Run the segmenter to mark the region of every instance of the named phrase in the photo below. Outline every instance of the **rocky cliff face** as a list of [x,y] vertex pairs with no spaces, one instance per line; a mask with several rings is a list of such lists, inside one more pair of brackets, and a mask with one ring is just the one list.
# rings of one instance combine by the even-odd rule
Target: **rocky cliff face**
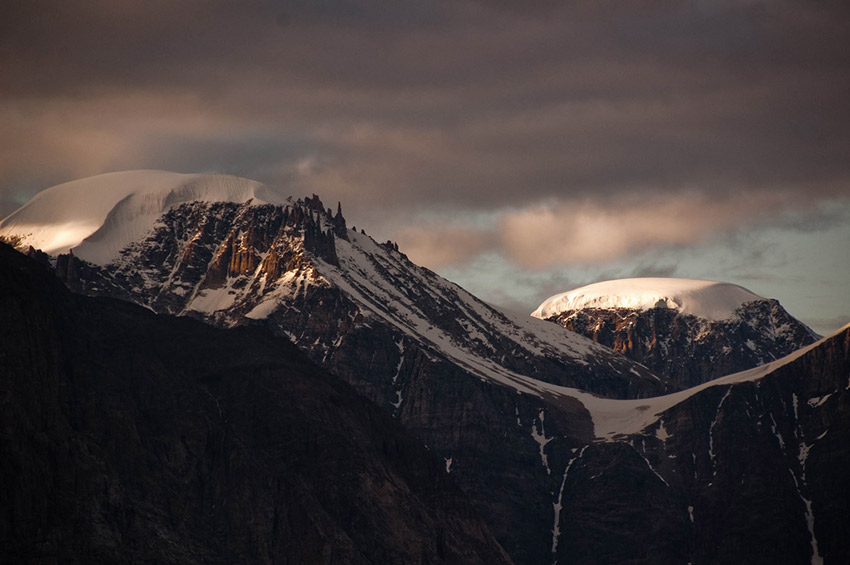
[[155,562],[160,563],[505,563],[510,562],[445,469],[445,465],[384,412],[309,361],[291,345],[258,328],[216,329],[192,320],[158,316],[122,301],[71,296],[45,269],[0,244],[0,485],[0,563],[69,563]]
[[608,347],[646,366],[663,378],[671,391],[684,389],[729,374],[761,365],[784,356],[815,341],[819,337],[806,326],[788,314],[776,300],[767,299],[750,302],[741,306],[730,319],[722,320],[709,320],[686,314],[665,307],[642,310],[624,308],[602,309],[592,308],[564,311],[548,319]]
[[258,319],[277,332],[286,335],[322,363],[344,372],[349,363],[335,364],[332,357],[346,348],[345,340],[365,327],[371,335],[379,325],[403,340],[414,342],[433,356],[468,364],[483,359],[503,369],[547,381],[619,397],[649,395],[660,391],[657,377],[643,367],[533,320],[513,320],[435,274],[410,262],[391,241],[380,245],[367,236],[346,229],[340,210],[334,215],[315,197],[288,206],[195,202],[175,207],[161,217],[147,237],[123,250],[121,259],[103,268],[64,254],[57,257],[57,273],[72,289],[85,294],[117,296],[146,306],[157,312],[195,316],[225,327]]

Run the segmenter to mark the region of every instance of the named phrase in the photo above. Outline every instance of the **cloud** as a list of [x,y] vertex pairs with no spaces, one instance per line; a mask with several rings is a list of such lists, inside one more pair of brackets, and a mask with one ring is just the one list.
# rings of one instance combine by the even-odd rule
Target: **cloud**
[[723,199],[713,199],[695,190],[672,196],[657,194],[648,197],[628,196],[602,203],[594,201],[563,202],[547,205],[539,205],[505,215],[501,222],[500,242],[507,255],[518,264],[533,268],[543,268],[574,263],[611,261],[643,252],[652,247],[679,247],[701,243],[713,236],[770,219],[793,199],[793,195],[779,193],[753,194],[746,193]]
[[[506,0],[394,3],[354,0],[230,2],[226,0],[69,2],[34,0],[0,5],[0,67],[9,78],[0,90],[0,216],[38,190],[57,183],[110,170],[141,168],[227,172],[279,185],[297,197],[317,192],[327,202],[341,201],[348,220],[382,239],[394,239],[417,261],[432,267],[459,265],[491,253],[509,258],[513,267],[541,269],[612,260],[665,247],[680,249],[767,222],[785,222],[784,230],[817,231],[834,218],[787,215],[850,196],[850,47],[850,8],[846,2],[634,2],[616,5],[592,1],[523,3]],[[479,215],[502,218],[483,227],[457,219]],[[553,293],[569,282],[592,282],[575,275],[552,282]],[[670,271],[664,262],[644,268],[648,274]],[[449,210],[446,221],[420,221]]]
[[454,227],[424,228],[411,226],[401,230],[398,236],[398,242],[400,249],[406,253],[414,263],[436,268],[460,264],[468,261],[493,247],[492,234],[485,231]]
[[850,315],[839,315],[834,317],[824,318],[807,318],[803,320],[805,323],[817,332],[825,336],[830,334],[850,323]]
[[[817,199],[850,192],[850,112],[845,97],[850,88],[850,20],[845,3],[721,3],[688,7],[664,2],[641,2],[613,9],[594,2],[546,3],[533,10],[507,0],[385,4],[367,1],[280,2],[89,2],[81,5],[45,0],[4,5],[0,27],[0,66],[16,79],[0,86],[0,129],[24,115],[43,124],[33,133],[0,140],[0,192],[27,170],[49,168],[73,178],[112,169],[166,167],[181,170],[225,170],[271,182],[293,183],[293,190],[321,193],[326,199],[344,199],[350,210],[388,204],[396,209],[453,205],[471,210],[519,207],[543,200],[597,199],[646,187],[673,194],[690,185],[711,196],[795,185]],[[292,178],[291,164],[312,157],[326,164],[318,174]]]

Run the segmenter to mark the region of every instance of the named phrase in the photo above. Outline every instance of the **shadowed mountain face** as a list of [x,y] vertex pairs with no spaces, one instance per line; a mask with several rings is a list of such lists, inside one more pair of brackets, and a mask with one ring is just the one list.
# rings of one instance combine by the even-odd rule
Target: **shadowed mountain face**
[[317,367],[290,344],[258,328],[219,330],[189,319],[158,316],[125,302],[71,295],[45,268],[0,244],[0,557],[0,562],[129,562],[496,563],[509,561],[439,461],[384,412]]
[[816,563],[841,564],[850,562],[850,541],[846,534],[850,525],[850,483],[846,471],[850,466],[850,328],[846,328],[793,361],[778,367],[756,381],[708,387],[658,414],[657,421],[638,433],[620,437],[615,441],[592,443],[572,457],[564,473],[562,530],[563,562],[585,563]]

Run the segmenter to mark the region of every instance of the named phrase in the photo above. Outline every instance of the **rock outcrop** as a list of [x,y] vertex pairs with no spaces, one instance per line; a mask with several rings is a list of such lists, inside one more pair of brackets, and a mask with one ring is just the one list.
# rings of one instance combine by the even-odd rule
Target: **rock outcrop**
[[794,318],[774,298],[747,302],[737,309],[733,317],[722,320],[708,320],[665,307],[642,310],[626,308],[587,309],[563,311],[547,319],[608,347],[646,366],[662,377],[670,391],[684,389],[726,375],[761,365],[789,354],[816,341],[819,337],[806,326]]

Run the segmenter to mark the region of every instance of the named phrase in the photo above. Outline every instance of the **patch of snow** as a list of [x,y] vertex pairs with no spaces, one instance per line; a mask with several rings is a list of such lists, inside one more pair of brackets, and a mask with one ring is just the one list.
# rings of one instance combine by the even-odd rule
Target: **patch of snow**
[[395,391],[396,396],[396,400],[390,403],[395,408],[394,412],[394,416],[395,414],[396,416],[395,411],[397,411],[401,405],[403,401],[403,398],[402,391],[399,389]]
[[[552,474],[548,463],[548,457],[545,451],[545,446],[554,439],[553,437],[545,438],[544,421],[545,415],[544,410],[541,409],[538,414],[538,418],[532,425],[532,430],[531,434],[533,438],[539,445],[539,452],[542,463],[548,475]],[[540,425],[539,430],[538,431],[537,424],[538,420]]]
[[228,285],[217,289],[206,289],[199,291],[192,301],[188,309],[204,313],[212,313],[218,311],[223,310],[232,306],[236,298],[236,292],[232,290]]
[[267,299],[260,302],[244,316],[248,318],[257,320],[266,318],[276,309],[280,306],[280,302],[275,299]]
[[808,406],[812,408],[818,407],[825,403],[832,395],[832,393],[829,393],[823,396],[811,398],[807,401]]
[[562,506],[563,500],[562,499],[566,481],[569,471],[574,462],[582,457],[588,445],[585,445],[576,457],[570,459],[565,468],[562,480],[556,501],[553,503],[554,513],[554,521],[552,533],[553,534],[552,545],[552,552],[553,556],[556,554],[557,550],[560,533],[560,516],[563,505]]
[[671,437],[665,428],[663,420],[660,420],[658,429],[656,431],[656,438],[663,442],[664,442]]
[[444,459],[445,463],[445,469],[447,474],[451,474],[451,468],[453,460],[453,459],[454,458],[450,457]]
[[818,546],[814,531],[814,517],[812,509],[812,504],[811,500],[805,497],[800,489],[800,485],[793,471],[789,469],[791,475],[799,496],[805,507],[805,517],[808,530],[810,534],[810,542],[812,549],[811,565],[823,565],[823,557],[820,555]]
[[546,319],[566,311],[588,308],[609,309],[623,308],[645,310],[661,307],[675,309],[682,313],[709,320],[723,320],[733,317],[736,309],[746,303],[764,299],[744,288],[730,283],[688,279],[666,278],[633,278],[599,282],[555,295],[544,301],[531,315],[537,318]]
[[785,449],[785,441],[781,435],[778,431],[776,422],[772,414],[768,413],[771,421],[771,429],[778,441],[780,448]]
[[802,496],[801,497],[806,507],[806,518],[807,526],[809,531],[812,551],[811,565],[823,565],[823,557],[820,555],[816,537],[814,531],[814,517],[812,509],[812,504],[811,500]]
[[[820,345],[827,337],[777,360],[755,368],[718,378],[688,389],[667,395],[643,399],[618,400],[602,398],[583,391],[562,394],[574,397],[581,401],[591,414],[594,424],[595,437],[610,440],[620,435],[629,435],[639,433],[658,419],[658,415],[675,405],[698,393],[711,387],[732,385],[737,383],[757,381],[781,367],[794,361]],[[850,328],[849,324],[833,335],[837,334]],[[795,401],[795,416],[796,414],[796,396]]]

